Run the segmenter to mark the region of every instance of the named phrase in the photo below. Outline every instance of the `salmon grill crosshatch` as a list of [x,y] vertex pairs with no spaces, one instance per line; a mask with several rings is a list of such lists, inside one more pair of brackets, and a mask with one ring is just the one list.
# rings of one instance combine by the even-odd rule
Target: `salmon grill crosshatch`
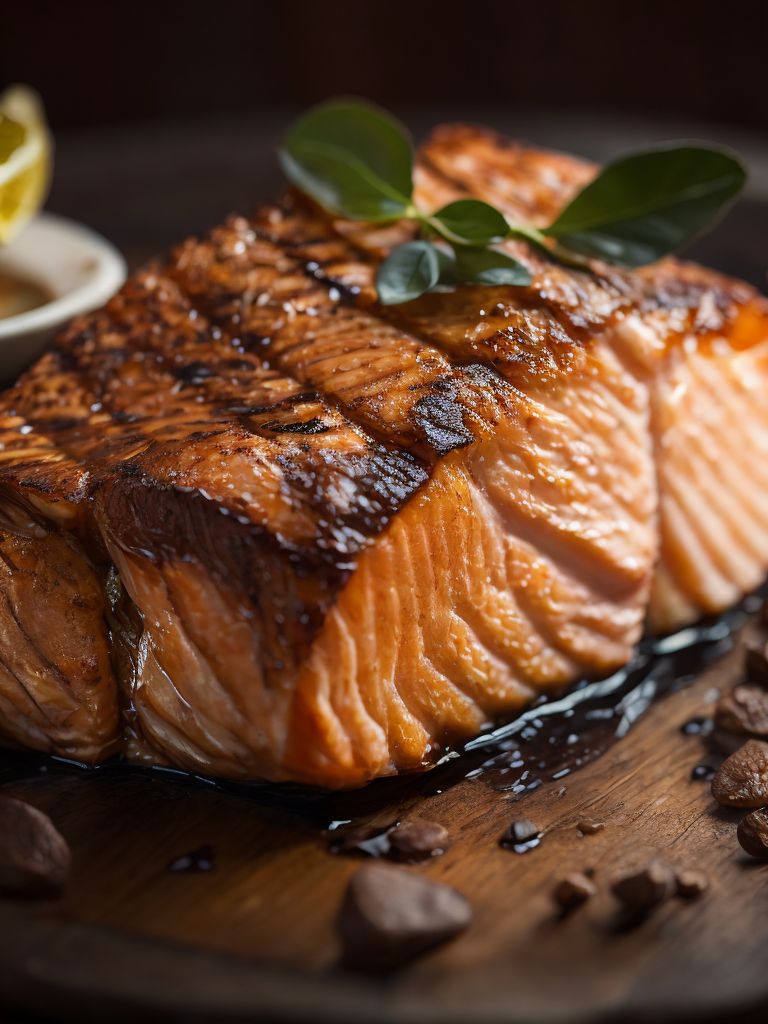
[[[428,763],[498,719],[584,678],[606,676],[628,662],[645,626],[667,632],[728,607],[760,583],[768,562],[768,483],[746,471],[761,458],[768,401],[754,379],[768,372],[768,303],[751,288],[710,271],[668,259],[637,271],[569,266],[519,238],[504,244],[530,272],[530,285],[462,285],[389,307],[376,303],[376,272],[383,257],[412,232],[408,219],[383,228],[333,218],[296,194],[214,229],[140,272],[105,309],[77,322],[5,397],[3,478],[10,511],[36,538],[24,541],[29,571],[6,582],[19,620],[35,619],[35,587],[46,586],[55,628],[40,684],[62,713],[52,718],[13,699],[17,682],[8,682],[3,726],[18,741],[87,762],[121,751],[219,777],[283,779],[343,788]],[[416,165],[416,202],[430,210],[469,192],[530,223],[566,205],[596,171],[578,160],[514,145],[490,131],[440,128],[424,145]],[[62,547],[83,578],[53,591]],[[737,552],[719,518],[740,508],[744,527]],[[724,510],[718,497],[725,465],[739,483]],[[81,650],[86,636],[94,677],[84,676],[70,644]],[[534,195],[527,209],[506,195]],[[121,593],[110,613],[109,582]],[[705,524],[696,513],[702,502],[711,510]],[[110,614],[132,625],[110,627]]]

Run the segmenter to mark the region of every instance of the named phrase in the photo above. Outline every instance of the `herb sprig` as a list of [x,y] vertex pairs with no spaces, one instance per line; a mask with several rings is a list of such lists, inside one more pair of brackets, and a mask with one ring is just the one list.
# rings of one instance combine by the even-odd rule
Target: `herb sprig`
[[713,225],[743,187],[747,174],[737,155],[706,143],[682,142],[659,145],[614,161],[583,189],[546,229],[511,222],[491,205],[477,199],[460,199],[428,215],[413,203],[413,148],[406,129],[388,113],[362,100],[334,100],[311,109],[292,127],[280,152],[281,165],[289,181],[331,213],[353,220],[382,223],[408,218],[418,222],[421,237],[395,248],[377,271],[378,300],[387,306],[409,301],[436,287],[466,283],[525,286],[533,282],[528,268],[497,248],[506,239],[519,236],[547,249],[552,256],[583,261],[585,256],[630,269],[658,261]]

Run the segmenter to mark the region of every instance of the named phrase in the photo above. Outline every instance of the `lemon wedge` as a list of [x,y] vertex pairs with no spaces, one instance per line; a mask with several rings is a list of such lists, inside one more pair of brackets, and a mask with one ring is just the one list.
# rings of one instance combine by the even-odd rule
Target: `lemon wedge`
[[7,244],[19,234],[41,207],[47,195],[52,171],[52,139],[46,123],[42,102],[35,91],[23,85],[13,85],[0,94],[1,134],[5,143],[3,149],[8,155],[0,164],[0,245]]

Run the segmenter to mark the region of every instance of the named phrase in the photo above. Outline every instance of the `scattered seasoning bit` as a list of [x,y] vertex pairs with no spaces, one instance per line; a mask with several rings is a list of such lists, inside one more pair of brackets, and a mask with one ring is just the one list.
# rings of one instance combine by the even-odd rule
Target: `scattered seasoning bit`
[[473,916],[470,905],[463,895],[448,886],[414,874],[407,869],[379,862],[370,862],[361,867],[351,879],[340,912],[337,925],[343,943],[345,964],[360,968],[385,968],[392,967],[452,937],[469,926]]
[[681,726],[680,731],[685,735],[694,735],[707,736],[711,734],[714,728],[714,722],[712,718],[706,717],[696,717],[686,722]]
[[582,836],[595,834],[601,831],[605,828],[605,823],[601,822],[595,822],[586,820],[582,820],[577,824],[577,828]]
[[768,737],[768,690],[757,684],[749,683],[737,685],[732,691],[718,702],[715,714],[716,727],[726,732],[744,734],[754,737]]
[[573,872],[564,877],[556,886],[553,893],[553,900],[564,910],[568,910],[584,902],[596,894],[597,890],[595,885],[586,874],[579,872]]
[[450,847],[449,832],[439,823],[413,817],[402,822],[389,833],[390,854],[394,859],[417,862],[441,855]]
[[214,853],[212,845],[205,845],[189,853],[176,858],[171,861],[168,866],[168,870],[172,872],[204,872],[212,870],[214,863]]
[[759,809],[749,814],[740,822],[737,832],[737,836],[740,844],[746,853],[755,858],[768,860],[768,809]]
[[676,884],[674,872],[665,861],[657,857],[640,869],[633,870],[620,876],[611,887],[613,893],[627,909],[639,913],[647,912],[671,896],[675,892]]
[[712,782],[712,794],[718,802],[726,806],[749,807],[759,807],[768,804],[768,743],[752,739],[727,758],[716,772]]
[[4,893],[31,898],[54,898],[60,895],[66,887],[71,863],[71,854],[68,844],[47,815],[31,805],[7,796],[0,796],[0,888]]
[[694,766],[691,772],[691,779],[695,781],[710,782],[714,779],[718,765],[704,762]]
[[696,898],[704,893],[709,887],[709,881],[706,875],[698,869],[684,869],[676,873],[676,882],[677,894],[682,897],[688,899]]
[[745,669],[747,677],[750,681],[768,687],[768,645],[762,642],[752,641],[747,643],[745,655]]
[[511,849],[518,853],[525,853],[539,845],[541,833],[536,825],[528,819],[514,821],[503,834],[499,841],[499,845],[507,849]]
[[361,853],[368,856],[375,857],[386,856],[390,850],[390,834],[393,824],[382,826],[376,826],[366,825],[349,828],[340,828],[331,834],[329,845],[331,853],[336,854]]

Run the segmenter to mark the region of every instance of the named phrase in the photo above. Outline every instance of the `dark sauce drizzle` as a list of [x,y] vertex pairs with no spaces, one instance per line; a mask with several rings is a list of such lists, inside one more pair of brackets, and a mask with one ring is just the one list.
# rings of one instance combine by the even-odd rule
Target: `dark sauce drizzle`
[[768,594],[768,584],[723,615],[665,637],[643,639],[629,664],[608,678],[598,682],[582,682],[558,700],[540,699],[530,710],[510,722],[483,733],[458,750],[448,750],[431,770],[375,780],[361,791],[336,792],[288,783],[240,782],[203,777],[173,768],[137,765],[118,757],[94,766],[52,756],[14,750],[0,750],[0,783],[47,773],[80,773],[88,775],[157,779],[188,787],[212,788],[295,814],[331,831],[389,807],[441,792],[466,778],[477,779],[517,801],[545,783],[563,786],[569,775],[593,761],[628,732],[636,720],[661,696],[685,688],[710,664],[733,648],[738,632],[762,606]]

